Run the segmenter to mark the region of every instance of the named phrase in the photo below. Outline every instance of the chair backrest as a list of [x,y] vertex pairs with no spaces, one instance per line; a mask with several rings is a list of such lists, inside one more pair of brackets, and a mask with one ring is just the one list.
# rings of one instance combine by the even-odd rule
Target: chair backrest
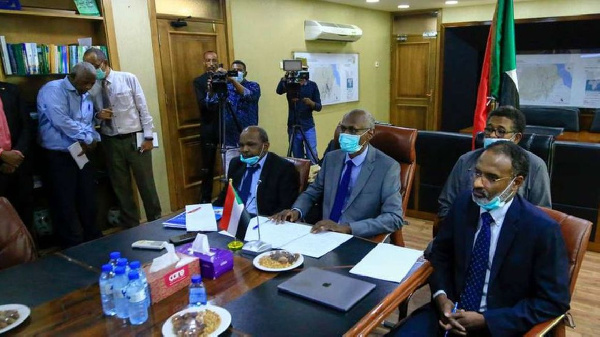
[[[374,137],[369,142],[375,147],[398,162],[401,168],[400,176],[402,201],[403,211],[406,212],[408,206],[408,202],[416,168],[416,151],[415,147],[417,136],[417,129],[406,128],[388,125],[376,125]],[[397,245],[404,246],[401,229],[391,234],[391,242]]]
[[309,172],[310,174],[311,161],[307,159],[288,157],[286,157],[287,160],[294,164],[295,168],[299,175],[299,193],[302,193],[306,188],[308,184]]
[[8,200],[4,197],[0,197],[0,270],[26,262],[35,261],[37,254],[33,240],[29,232]]
[[595,109],[594,111],[594,115],[590,128],[590,132],[600,132],[600,109]]
[[567,131],[573,131],[577,132],[580,130],[579,121],[580,110],[578,108],[566,107],[551,107],[529,106],[521,106],[520,109],[525,116],[528,125],[534,125],[556,127],[563,127]]
[[551,209],[537,206],[559,223],[566,247],[569,263],[570,289],[570,293],[573,294],[578,275],[588,243],[591,232],[592,222],[582,219]]

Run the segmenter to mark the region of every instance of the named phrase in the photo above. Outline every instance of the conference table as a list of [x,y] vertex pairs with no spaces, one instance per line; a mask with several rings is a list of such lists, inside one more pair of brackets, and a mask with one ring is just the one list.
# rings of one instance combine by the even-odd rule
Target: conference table
[[[354,237],[318,259],[305,256],[303,265],[291,271],[275,273],[258,270],[252,264],[253,256],[237,252],[234,256],[234,269],[213,280],[204,280],[210,303],[224,308],[232,314],[232,324],[223,335],[232,336],[319,336],[362,335],[376,326],[393,307],[406,298],[419,286],[425,282],[432,270],[430,263],[422,258],[415,263],[406,278],[400,284],[351,274],[349,270],[361,260],[377,244],[368,240]],[[126,320],[103,316],[97,282],[101,265],[107,262],[110,251],[120,251],[123,257],[148,263],[166,251],[131,249],[131,243],[138,240],[167,240],[171,237],[182,234],[182,230],[163,228],[164,218],[129,229],[55,253],[32,263],[21,265],[0,271],[0,303],[20,303],[33,307],[30,317],[18,327],[8,332],[7,336],[52,336],[56,335],[101,336],[160,336],[163,324],[170,316],[187,307],[189,291],[185,288],[150,307],[148,321],[138,326],[132,326]],[[345,313],[290,295],[278,292],[278,285],[308,267],[321,268],[376,284],[375,289]],[[215,232],[207,233],[211,247],[225,248],[232,238]]]

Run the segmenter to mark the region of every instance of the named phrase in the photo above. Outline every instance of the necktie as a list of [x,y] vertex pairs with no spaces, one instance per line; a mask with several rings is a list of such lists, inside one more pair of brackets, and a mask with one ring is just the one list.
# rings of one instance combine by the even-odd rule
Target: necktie
[[244,178],[243,179],[240,191],[240,197],[244,203],[245,204],[246,204],[250,195],[252,180],[254,173],[260,168],[260,164],[255,164],[257,165],[251,166],[246,168],[246,174]]
[[481,213],[482,225],[473,248],[471,260],[468,269],[464,290],[460,297],[460,307],[467,311],[479,311],[480,307],[487,268],[489,261],[489,254],[491,233],[490,224],[494,221],[489,212]]
[[353,162],[349,159],[346,163],[346,169],[342,178],[338,186],[333,207],[330,214],[330,221],[338,222],[341,216],[341,213],[344,206],[345,201],[349,193],[349,187],[352,170],[354,166]]
[[[112,105],[111,105],[109,97],[110,97],[110,85],[108,81],[103,79],[102,84],[102,89],[101,91],[102,93],[103,109],[112,109]],[[110,129],[112,134],[117,132],[114,129],[113,124],[111,119],[107,120],[104,120],[104,125]]]

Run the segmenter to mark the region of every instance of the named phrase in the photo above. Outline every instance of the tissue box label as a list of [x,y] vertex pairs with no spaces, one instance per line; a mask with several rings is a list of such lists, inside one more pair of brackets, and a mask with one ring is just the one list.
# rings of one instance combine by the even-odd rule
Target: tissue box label
[[165,286],[170,287],[176,284],[185,280],[189,274],[189,269],[188,265],[185,265],[185,266],[165,275],[164,278]]

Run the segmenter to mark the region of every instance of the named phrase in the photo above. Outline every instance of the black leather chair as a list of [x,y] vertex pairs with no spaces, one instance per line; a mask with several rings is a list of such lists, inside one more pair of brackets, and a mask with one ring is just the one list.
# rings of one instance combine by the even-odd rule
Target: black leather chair
[[578,108],[566,107],[550,107],[528,106],[521,106],[520,109],[525,116],[528,125],[558,127],[562,127],[566,131],[573,131],[577,132],[580,131],[579,122],[579,117],[580,111]]
[[[554,151],[553,149],[555,141],[555,137],[551,135],[541,134],[531,134],[525,133],[519,143],[521,147],[533,153],[542,159],[546,164],[550,177],[552,177],[552,172]],[[477,135],[475,144],[477,149],[483,146],[484,133],[481,132]]]
[[594,112],[594,116],[590,127],[590,132],[600,132],[600,109],[596,109]]

